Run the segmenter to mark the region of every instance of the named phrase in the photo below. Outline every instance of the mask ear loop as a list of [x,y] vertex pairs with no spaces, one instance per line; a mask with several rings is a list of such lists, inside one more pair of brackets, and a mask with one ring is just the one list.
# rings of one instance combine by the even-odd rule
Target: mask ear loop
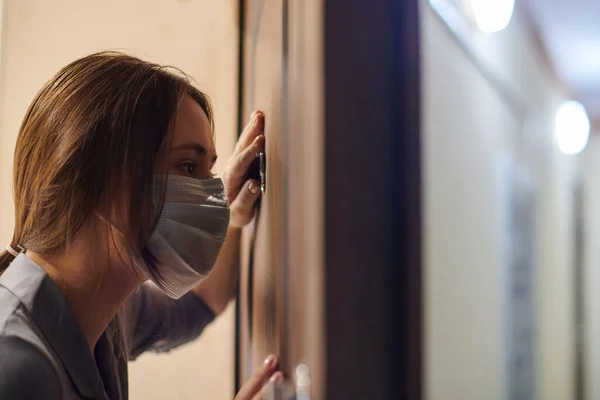
[[25,248],[20,245],[16,245],[17,249],[13,248],[10,244],[8,244],[5,249],[9,253],[15,258],[19,256],[20,254],[25,252]]

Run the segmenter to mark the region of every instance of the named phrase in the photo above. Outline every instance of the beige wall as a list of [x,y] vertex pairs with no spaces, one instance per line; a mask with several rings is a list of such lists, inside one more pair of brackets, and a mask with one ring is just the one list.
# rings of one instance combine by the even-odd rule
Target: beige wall
[[[218,149],[221,157],[216,170],[220,170],[235,142],[237,102],[237,0],[109,0],[94,2],[74,0],[5,0],[1,48],[0,115],[0,220],[0,243],[7,243],[12,236],[13,222],[11,183],[12,155],[18,128],[28,105],[41,85],[61,67],[79,57],[100,50],[125,50],[152,60],[178,67],[194,77],[199,88],[210,95],[215,105]],[[131,365],[130,372],[131,399],[232,399],[233,389],[233,313],[231,308],[207,330],[199,341],[168,355],[147,355]]]
[[569,193],[575,161],[559,154],[553,142],[554,111],[565,95],[535,46],[521,16],[517,14],[506,31],[488,36],[472,32],[467,38],[490,68],[518,93],[531,113],[523,121],[473,63],[430,9],[426,0],[422,2],[423,76],[424,219],[425,385],[426,398],[430,400],[499,400],[507,398],[506,331],[507,274],[501,227],[503,223],[502,166],[504,161],[518,158],[518,142],[524,126],[533,143],[535,183],[538,187],[538,198],[535,277],[537,398],[541,400],[569,400],[572,395],[573,354],[571,264],[571,198]]

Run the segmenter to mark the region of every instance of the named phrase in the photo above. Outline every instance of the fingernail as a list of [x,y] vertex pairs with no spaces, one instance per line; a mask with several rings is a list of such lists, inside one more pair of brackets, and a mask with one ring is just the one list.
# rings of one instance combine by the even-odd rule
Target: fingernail
[[[252,182],[251,184],[250,182],[249,189],[250,193],[254,195],[258,194],[259,189],[257,184],[256,186],[256,184]],[[266,359],[265,362],[266,364]],[[270,355],[269,357],[271,357]]]
[[262,139],[261,138],[263,137],[259,136],[254,140],[253,146],[258,147],[259,147],[260,143]]
[[253,120],[253,125],[257,125],[259,122],[259,117],[262,113],[259,111],[257,111],[253,113],[252,122]]
[[[261,117],[264,117],[264,115],[261,111],[257,111],[255,115],[255,118],[254,123],[257,127],[260,123],[262,129],[264,129],[263,123],[261,121]],[[264,121],[263,119],[262,121]]]
[[276,356],[272,355],[270,355],[265,359],[264,364],[267,367],[273,367],[275,364],[276,360]]
[[279,383],[283,381],[283,374],[279,373],[274,374],[270,380],[274,383]]
[[252,126],[256,126],[258,122],[257,113],[255,112],[254,111],[251,115],[250,119],[250,123]]

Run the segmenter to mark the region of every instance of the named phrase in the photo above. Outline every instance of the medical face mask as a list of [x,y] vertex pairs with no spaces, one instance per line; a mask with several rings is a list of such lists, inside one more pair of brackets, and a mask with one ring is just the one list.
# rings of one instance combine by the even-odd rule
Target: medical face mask
[[157,260],[157,268],[155,273],[147,273],[153,282],[170,297],[177,299],[194,287],[211,272],[226,237],[230,214],[222,180],[218,179],[201,180],[185,177],[169,175],[167,180],[165,201],[157,226],[148,243],[148,248]]

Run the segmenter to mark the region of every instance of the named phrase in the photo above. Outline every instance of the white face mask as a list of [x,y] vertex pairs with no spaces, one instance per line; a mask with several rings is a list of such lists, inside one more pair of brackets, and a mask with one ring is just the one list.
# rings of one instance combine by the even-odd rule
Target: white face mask
[[156,228],[148,244],[148,248],[157,260],[157,274],[148,274],[156,285],[169,296],[176,299],[183,295],[205,278],[213,267],[226,237],[230,214],[222,179],[199,180],[187,177],[168,175],[165,202]]

